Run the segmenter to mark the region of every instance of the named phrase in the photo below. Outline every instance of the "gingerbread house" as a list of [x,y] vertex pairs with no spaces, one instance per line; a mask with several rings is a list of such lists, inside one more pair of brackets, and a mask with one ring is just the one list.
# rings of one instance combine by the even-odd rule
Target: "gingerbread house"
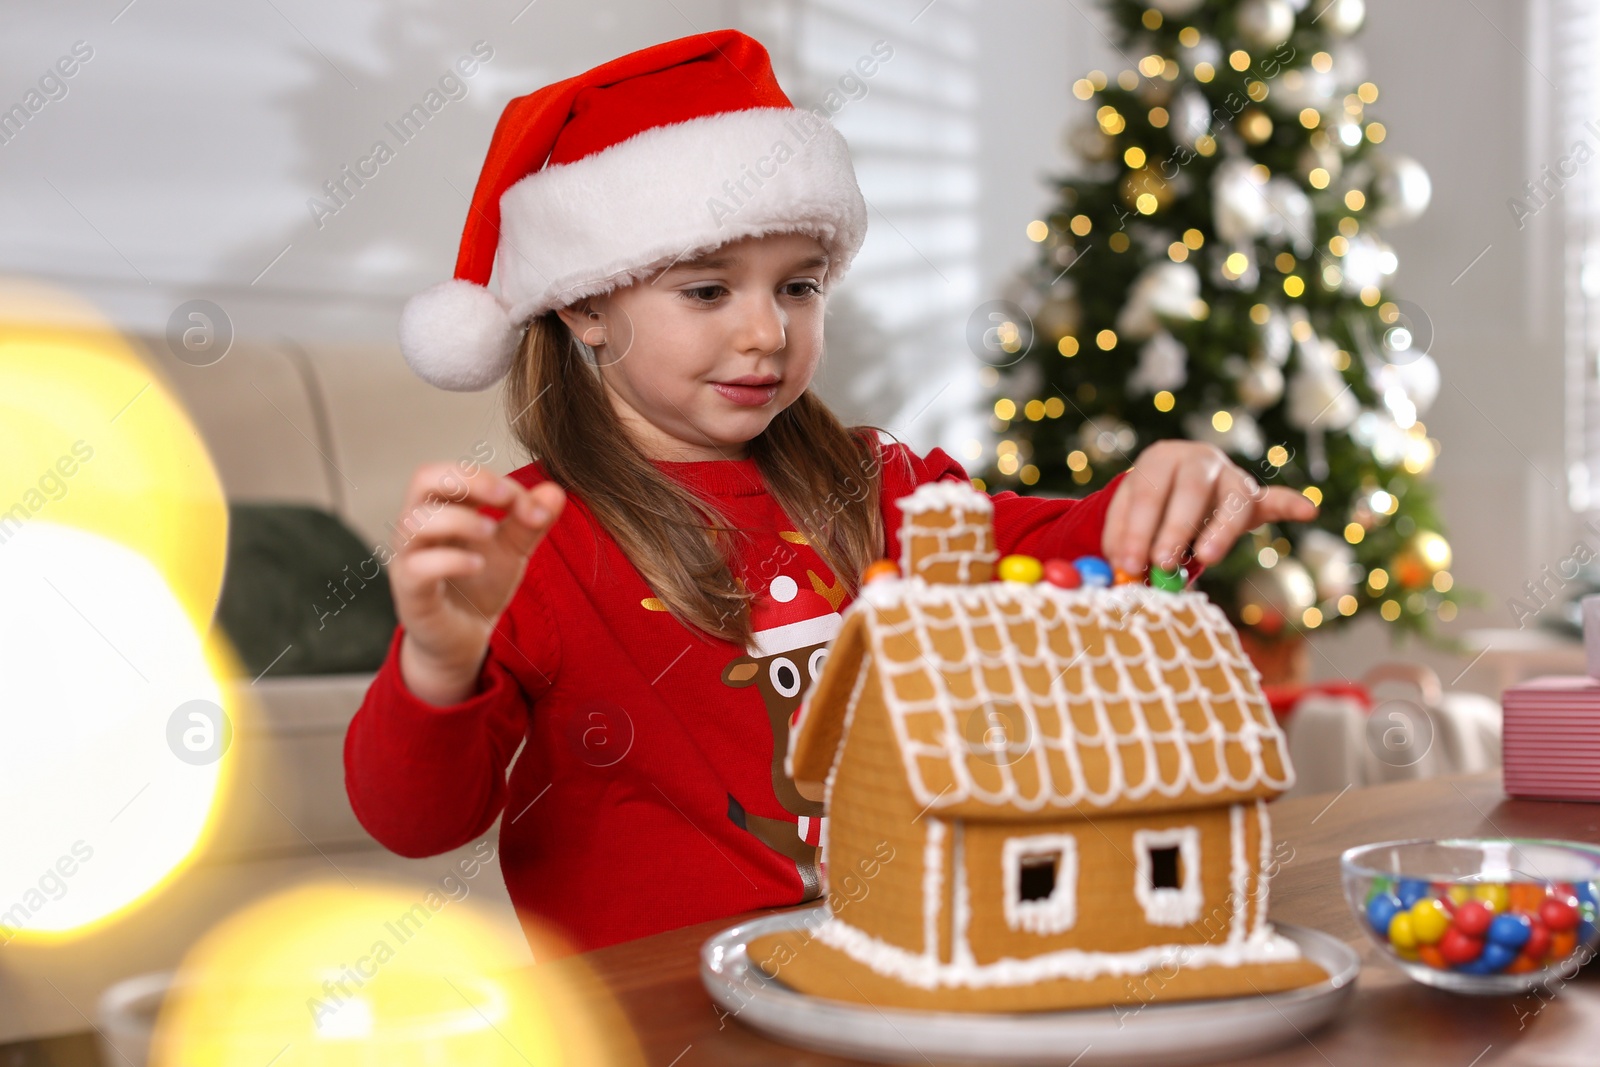
[[990,498],[960,482],[926,484],[902,501],[901,576],[871,581],[852,605],[792,728],[786,769],[798,784],[824,782],[827,830],[823,846],[830,887],[847,878],[859,891],[830,893],[824,919],[804,931],[761,938],[749,947],[756,964],[803,992],[882,1005],[977,1011],[1039,1010],[1240,995],[1298,987],[1327,977],[1266,920],[1268,876],[1275,857],[1266,803],[1294,781],[1284,739],[1228,620],[1199,592],[1162,592],[1140,585],[1084,590],[997,580]]

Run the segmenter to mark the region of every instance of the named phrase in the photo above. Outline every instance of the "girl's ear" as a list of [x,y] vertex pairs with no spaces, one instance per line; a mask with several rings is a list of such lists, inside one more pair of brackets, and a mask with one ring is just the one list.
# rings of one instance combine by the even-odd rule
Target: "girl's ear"
[[557,313],[574,335],[581,337],[586,330],[598,325],[603,321],[598,312],[589,301],[583,301],[577,304],[557,309]]

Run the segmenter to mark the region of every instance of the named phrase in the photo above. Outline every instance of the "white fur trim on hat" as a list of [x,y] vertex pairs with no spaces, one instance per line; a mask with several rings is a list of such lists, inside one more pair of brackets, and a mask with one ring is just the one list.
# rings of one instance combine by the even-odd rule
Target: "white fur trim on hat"
[[746,647],[753,657],[761,658],[830,641],[837,635],[843,624],[843,617],[834,611],[827,614],[755,632]]
[[450,279],[427,288],[406,301],[399,323],[399,338],[402,355],[417,375],[437,387],[453,391],[482,391],[502,379],[509,370],[521,335],[501,301],[486,288],[464,280]]
[[503,194],[495,270],[513,322],[523,323],[541,313],[627,284],[677,260],[743,238],[781,232],[813,234],[830,254],[829,281],[842,277],[866,235],[866,211],[843,136],[810,110],[763,108],[721,113],[653,129],[573,163],[549,167],[519,180]]

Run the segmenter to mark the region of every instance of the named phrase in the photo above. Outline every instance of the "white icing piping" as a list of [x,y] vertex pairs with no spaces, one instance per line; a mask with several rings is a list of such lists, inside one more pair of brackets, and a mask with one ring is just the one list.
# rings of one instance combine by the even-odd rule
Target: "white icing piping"
[[[952,909],[951,964],[939,964],[940,969],[947,967],[965,972],[977,967],[969,939],[971,915],[971,906],[964,851],[964,824],[958,820],[951,824],[953,842],[952,851],[954,880]],[[875,971],[880,968],[869,964]]]
[[1271,860],[1271,838],[1270,821],[1265,800],[1257,799],[1255,808],[1257,817],[1260,850],[1259,861],[1260,865],[1256,881],[1256,912],[1254,918],[1254,930],[1258,932],[1265,929],[1268,904],[1269,880],[1268,873]]
[[[969,800],[1014,806],[1026,812],[1088,804],[1103,807],[1122,799],[1139,800],[1154,794],[1172,798],[1191,791],[1204,796],[1231,790],[1243,792],[1262,786],[1282,790],[1293,781],[1284,758],[1285,777],[1271,776],[1262,757],[1264,738],[1285,751],[1282,733],[1261,698],[1244,692],[1239,676],[1249,665],[1224,648],[1220,638],[1229,631],[1225,616],[1203,594],[1158,592],[1126,586],[1100,590],[1061,590],[1056,587],[997,582],[965,586],[888,579],[871,583],[850,609],[869,613],[868,637],[882,676],[881,692],[891,715],[909,783],[919,803],[943,809]],[[1039,750],[1030,754],[1040,769],[1038,795],[1023,795],[1009,766],[998,760],[999,793],[978,787],[969,770],[967,758],[994,758],[973,753],[959,726],[958,711],[974,713],[997,702],[984,674],[984,668],[1005,668],[1015,688],[1014,699]],[[1166,703],[1172,729],[1153,732],[1137,700],[1128,664],[1143,665]],[[1105,696],[1092,675],[1098,665],[1116,670],[1135,729],[1124,735],[1113,730]],[[1034,623],[1039,652],[1025,657],[1010,636],[1000,638],[998,654],[984,653],[975,636],[977,626],[1005,632],[1025,619]],[[1080,627],[1089,623],[1131,634],[1142,648],[1138,655],[1124,658],[1108,641],[1098,657],[1084,649]],[[1095,793],[1086,782],[1076,749],[1084,744],[1105,746],[1112,772],[1105,793]],[[1224,702],[1235,706],[1239,729],[1224,729],[1209,689],[1200,683],[1196,669],[1220,668],[1228,682]],[[1060,680],[1067,669],[1079,670],[1085,691],[1076,700],[1090,702],[1098,728],[1094,735],[1079,732],[1071,714],[1073,699]],[[912,702],[899,698],[894,678],[916,671],[935,689],[932,699]],[[1145,751],[1147,772],[1138,785],[1127,782],[1119,745],[1136,743]],[[916,713],[936,713],[940,721],[937,743],[913,741],[906,719]],[[964,660],[943,660],[932,643],[933,630],[960,630]],[[919,756],[944,762],[954,783],[938,792],[925,784]],[[1051,702],[1069,736],[1053,737],[1041,732],[1035,701]],[[887,637],[910,637],[920,652],[918,660],[897,663],[884,651]],[[1190,746],[1207,743],[1213,749],[1217,770],[1213,780],[1200,777]],[[1235,779],[1224,755],[1228,742],[1237,742],[1249,757],[1250,769]],[[1178,658],[1168,664],[1158,660],[1151,634],[1153,626],[1167,631]],[[1171,781],[1161,777],[1157,743],[1173,746],[1179,766]],[[1177,706],[1191,701],[1207,718],[1203,730],[1187,730]],[[1189,679],[1186,690],[1174,693],[1165,686],[1163,668],[1181,666]],[[1040,669],[1052,680],[1047,692],[1037,693],[1026,686],[1024,667]],[[1203,634],[1213,654],[1203,658],[1191,656],[1180,638]],[[1049,749],[1056,750],[1074,773],[1071,784],[1050,773]],[[1048,635],[1065,626],[1066,644],[1079,652],[1063,663]],[[946,678],[963,675],[974,691],[972,699],[954,699]],[[905,618],[891,623],[884,616],[904,611]]]
[[944,844],[946,835],[944,822],[928,816],[924,857],[923,898],[924,954],[930,961],[937,963],[939,959],[939,922],[943,885]]
[[[897,707],[904,707],[895,693],[890,660],[884,650],[884,635],[870,618],[867,630],[875,659],[883,665],[880,691],[889,710],[901,758],[913,791],[922,803],[928,790],[922,784],[920,769],[914,765],[915,754],[923,752],[945,758],[956,783],[955,788],[965,795],[972,793],[975,787],[964,759],[949,761],[945,746],[930,747],[911,740],[904,713],[896,713]],[[933,708],[941,716],[941,733],[947,738],[960,742],[961,734],[949,696],[944,670],[934,669],[926,675],[934,689]],[[914,613],[909,618],[915,632],[916,647],[924,651],[918,654],[925,663],[933,648],[924,617]],[[899,637],[904,632],[897,628],[890,631]],[[957,611],[957,619],[965,617]],[[976,683],[982,685],[981,676]]]
[[[1072,834],[1056,833],[1011,837],[1005,840],[1002,849],[1004,914],[1009,927],[1041,935],[1059,934],[1075,925],[1078,872],[1078,858],[1075,838]],[[1055,886],[1049,898],[1026,901],[1020,900],[1021,866],[1024,858],[1041,854],[1059,854]]]
[[[1200,843],[1198,830],[1194,825],[1160,830],[1147,829],[1135,830],[1133,837],[1136,869],[1134,889],[1136,898],[1143,909],[1147,922],[1156,926],[1184,927],[1199,919],[1202,907]],[[1180,887],[1157,888],[1151,885],[1152,877],[1151,848],[1179,848],[1181,875]]]
[[979,511],[992,514],[993,506],[992,499],[968,483],[951,480],[942,480],[924,483],[911,493],[900,497],[895,504],[908,515],[949,508],[970,511]]
[[[923,956],[887,943],[833,916],[816,928],[815,937],[879,974],[922,989],[1016,987],[1057,979],[1091,979],[1106,975],[1139,975],[1159,966],[1224,966],[1291,961],[1302,958],[1298,945],[1272,930],[1252,936],[1240,944],[1159,944],[1128,952],[1099,952],[1065,948],[1023,960],[1007,957],[981,966],[972,961],[970,951],[958,952],[955,963],[936,963]],[[953,944],[965,950],[965,930]]]
[[[1137,710],[1134,696],[1137,692],[1125,658],[1114,653],[1108,647],[1105,659],[1091,659],[1092,664],[1099,665],[1107,659],[1119,678],[1121,692],[1127,694],[1126,699],[1135,722],[1148,727],[1141,710]],[[1136,727],[1135,737],[1144,753],[1147,781],[1156,780],[1158,789],[1165,794],[1159,783],[1159,761],[1151,731]],[[1146,628],[1138,626],[1129,628],[1141,646],[1141,651],[1135,662],[1146,667],[1148,673],[1152,664],[1158,662],[1154,645]],[[1121,781],[1126,789],[1126,777],[1119,750],[1108,746],[1108,755],[1114,770],[1112,783],[1108,785],[1107,802],[1122,794],[1115,782]],[[1181,783],[1197,777],[1188,743],[1174,745],[1179,763],[1177,781]],[[1083,669],[1085,691],[1094,694],[1094,705],[1098,711],[1104,710],[1103,695],[1089,670]],[[1175,704],[1167,709],[1175,728],[1181,728],[1182,720]],[[1198,678],[1190,671],[1191,692],[1198,687]],[[1096,621],[1101,622],[1104,633],[1105,614],[1097,609]],[[1108,710],[1104,718],[1109,727],[1110,719]],[[1158,692],[1162,683],[1157,679]],[[1121,740],[1112,729],[1112,735]]]
[[1228,940],[1229,944],[1240,944],[1245,939],[1248,920],[1248,876],[1249,870],[1245,843],[1246,825],[1244,804],[1234,804],[1229,806],[1231,854],[1230,863],[1230,911]]

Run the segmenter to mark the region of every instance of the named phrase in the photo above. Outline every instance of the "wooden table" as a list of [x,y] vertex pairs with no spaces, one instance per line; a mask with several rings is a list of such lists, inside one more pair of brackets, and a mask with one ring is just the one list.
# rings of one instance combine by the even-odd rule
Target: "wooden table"
[[[1241,1062],[1256,1065],[1406,1065],[1422,1063],[1469,1067],[1509,1064],[1589,1065],[1600,1061],[1600,967],[1586,967],[1573,981],[1533,994],[1500,998],[1462,997],[1418,985],[1385,963],[1358,928],[1341,894],[1337,857],[1344,848],[1371,841],[1426,836],[1537,836],[1600,842],[1600,805],[1512,800],[1503,795],[1498,771],[1487,774],[1401,783],[1283,801],[1272,806],[1274,835],[1294,850],[1272,884],[1271,917],[1328,932],[1359,948],[1364,966],[1348,1008],[1336,1021],[1273,1054]],[[693,926],[579,956],[612,991],[631,1020],[650,1067],[767,1067],[818,1067],[854,1062],[773,1043],[720,1012],[703,991],[698,974],[698,948],[707,938],[738,920],[730,919]]]

